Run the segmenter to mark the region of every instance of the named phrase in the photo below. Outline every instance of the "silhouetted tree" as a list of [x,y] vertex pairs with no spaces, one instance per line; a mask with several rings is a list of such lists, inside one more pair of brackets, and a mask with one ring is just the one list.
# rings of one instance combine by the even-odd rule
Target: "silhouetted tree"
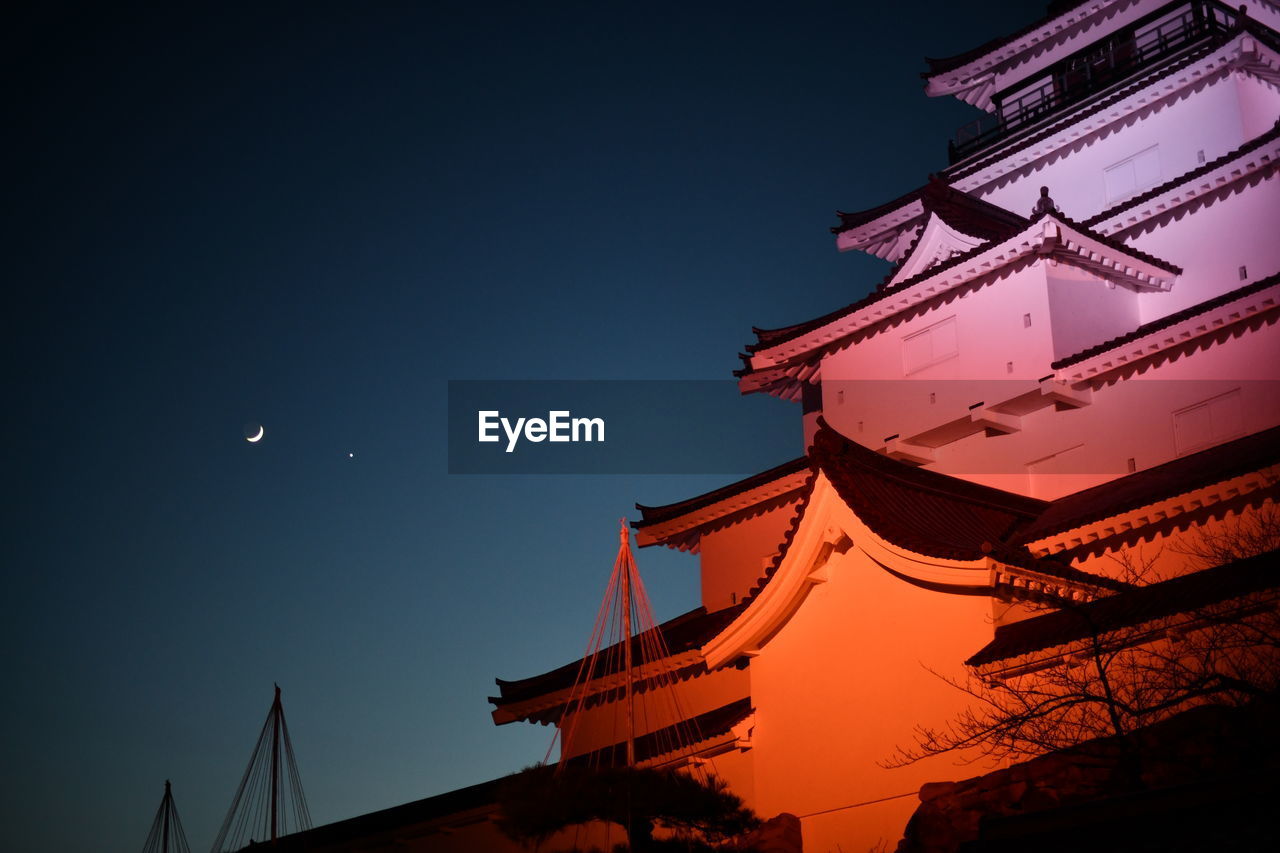
[[[1124,734],[1202,703],[1238,704],[1280,695],[1280,618],[1276,589],[1255,587],[1236,595],[1206,597],[1211,603],[1182,607],[1173,612],[1151,612],[1062,601],[1053,604],[1073,626],[1076,639],[1055,659],[996,678],[990,671],[970,670],[963,679],[938,675],[973,699],[970,705],[943,727],[917,727],[914,745],[900,746],[882,766],[902,766],[931,755],[969,750],[969,759],[1021,759],[1083,743],[1093,738]],[[1271,570],[1280,556],[1280,511],[1269,505],[1260,512],[1224,524],[1212,532],[1195,532],[1182,539],[1178,550],[1200,569],[1251,560],[1257,568]],[[1171,593],[1187,587],[1191,575],[1151,584],[1154,557],[1138,564],[1132,558],[1120,560],[1123,573],[1140,587],[1160,586]],[[1133,591],[1116,594],[1137,598]]]
[[[500,789],[499,800],[503,815],[497,824],[511,839],[539,845],[561,830],[598,821],[616,824],[625,830],[630,850],[641,852],[667,850],[696,851],[713,850],[760,825],[755,815],[714,776],[704,781],[679,771],[644,768],[567,766],[562,768],[538,765],[511,776]],[[655,838],[663,829],[670,832],[670,838]]]

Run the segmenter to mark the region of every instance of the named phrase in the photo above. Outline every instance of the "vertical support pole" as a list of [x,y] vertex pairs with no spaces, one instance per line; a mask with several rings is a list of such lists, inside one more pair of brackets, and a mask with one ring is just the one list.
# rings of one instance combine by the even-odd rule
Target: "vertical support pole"
[[162,853],[168,853],[169,849],[170,818],[170,814],[172,810],[171,785],[170,780],[166,780],[164,797],[162,807],[163,816],[162,843],[161,849]]
[[632,606],[632,593],[631,589],[633,566],[629,544],[629,531],[625,519],[621,519],[619,563],[623,571],[621,589],[623,625],[623,649],[624,653],[626,721],[627,725],[626,752],[626,762],[628,767],[635,767],[633,669],[631,612]]
[[281,719],[282,713],[280,689],[278,683],[275,687],[275,695],[272,710],[272,744],[271,775],[270,836],[272,842],[276,842],[278,835],[278,806],[280,779],[280,765],[279,756]]

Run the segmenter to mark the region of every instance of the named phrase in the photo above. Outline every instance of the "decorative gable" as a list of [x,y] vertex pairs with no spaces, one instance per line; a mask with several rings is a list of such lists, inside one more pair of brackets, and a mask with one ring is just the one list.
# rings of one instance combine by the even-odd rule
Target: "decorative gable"
[[952,258],[970,252],[988,240],[965,233],[950,226],[936,213],[931,213],[915,245],[892,275],[885,286],[891,287],[903,281],[914,277]]

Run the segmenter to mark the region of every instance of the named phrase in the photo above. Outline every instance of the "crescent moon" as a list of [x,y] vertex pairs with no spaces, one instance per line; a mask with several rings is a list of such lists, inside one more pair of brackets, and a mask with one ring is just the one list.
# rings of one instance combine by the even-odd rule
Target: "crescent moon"
[[257,435],[250,437],[246,437],[246,440],[251,443],[256,443],[261,440],[265,433],[265,430],[263,426],[259,425]]

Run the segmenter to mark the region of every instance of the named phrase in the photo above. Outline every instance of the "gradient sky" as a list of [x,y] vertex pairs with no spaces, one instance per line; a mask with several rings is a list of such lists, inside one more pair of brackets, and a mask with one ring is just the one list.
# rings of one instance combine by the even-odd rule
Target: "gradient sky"
[[[976,111],[922,95],[923,55],[950,56],[1041,17],[1043,1],[1012,3],[340,3],[203,5],[49,4],[7,17],[0,35],[9,84],[5,447],[3,789],[4,846],[10,851],[140,850],[168,777],[194,851],[211,845],[279,682],[313,817],[318,825],[496,777],[542,758],[551,729],[491,724],[493,677],[528,677],[577,657],[585,646],[616,548],[616,518],[718,487],[734,476],[449,476],[446,465],[445,388],[450,379],[729,379],[753,324],[770,328],[808,319],[860,298],[884,274],[884,263],[834,251],[834,210],[872,207],[913,188],[946,164],[946,138]],[[734,399],[738,420],[688,425],[750,436],[757,471],[800,454],[799,409],[769,398]],[[697,606],[696,558],[648,548],[637,555],[661,620]],[[266,424],[266,440],[248,446],[240,430],[250,420]]]

